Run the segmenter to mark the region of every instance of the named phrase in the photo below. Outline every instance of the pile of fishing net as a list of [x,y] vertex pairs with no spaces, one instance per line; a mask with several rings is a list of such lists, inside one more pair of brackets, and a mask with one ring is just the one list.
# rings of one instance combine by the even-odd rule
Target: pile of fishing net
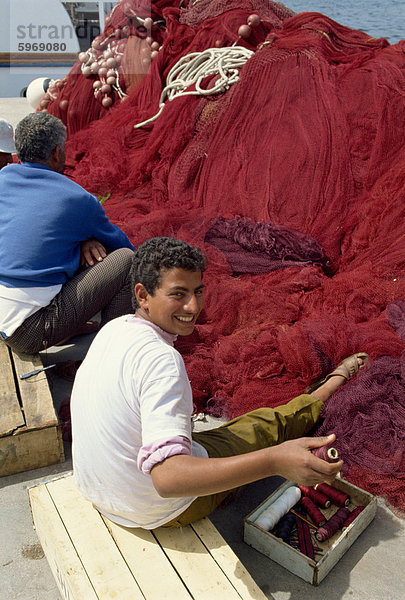
[[[387,497],[399,507],[405,508],[404,470],[405,387],[403,307],[395,303],[405,298],[405,160],[403,126],[405,119],[405,41],[394,45],[343,26],[318,13],[294,13],[279,3],[260,0],[202,0],[191,2],[153,2],[151,6],[136,0],[121,0],[108,18],[105,31],[60,85],[47,109],[67,122],[69,130],[67,175],[100,197],[111,220],[127,232],[136,246],[152,236],[171,235],[203,247],[207,254],[206,305],[195,333],[177,343],[186,361],[197,409],[231,417],[257,407],[282,405],[353,352],[368,352],[372,364],[339,391],[327,405],[321,432],[335,430],[348,479]],[[203,76],[189,84],[191,53],[195,53],[194,72]],[[116,72],[107,89],[100,90],[109,69]],[[181,90],[200,94],[177,95]],[[174,84],[162,94],[168,81]]]

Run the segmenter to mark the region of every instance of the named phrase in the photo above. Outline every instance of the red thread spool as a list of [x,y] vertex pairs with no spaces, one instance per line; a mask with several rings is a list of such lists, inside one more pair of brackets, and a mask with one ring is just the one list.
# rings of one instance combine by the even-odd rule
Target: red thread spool
[[298,485],[303,495],[308,497],[319,506],[323,508],[328,508],[331,503],[329,498],[324,494],[316,490],[312,487],[302,486]]
[[350,515],[350,510],[345,507],[341,507],[323,526],[318,529],[315,535],[318,541],[322,542],[328,539],[333,535],[342,527],[344,523]]
[[301,503],[304,508],[311,519],[318,527],[322,526],[326,522],[326,518],[309,497],[305,496],[301,498]]
[[331,463],[340,461],[339,460],[338,452],[335,447],[326,446],[322,446],[322,447],[311,450],[312,453],[316,456],[326,461]]
[[350,503],[350,496],[338,490],[326,483],[316,484],[315,489],[316,491],[320,492],[332,500],[333,503],[339,506],[348,506]]
[[344,529],[348,527],[355,519],[364,509],[366,507],[362,506],[357,506],[350,514],[349,516],[344,523],[342,527],[342,529]]

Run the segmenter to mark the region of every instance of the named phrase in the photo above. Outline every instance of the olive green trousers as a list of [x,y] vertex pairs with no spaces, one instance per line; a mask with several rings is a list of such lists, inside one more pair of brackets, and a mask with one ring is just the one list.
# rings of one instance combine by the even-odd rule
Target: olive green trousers
[[[308,394],[304,394],[295,398],[286,404],[275,408],[261,408],[242,415],[216,428],[206,431],[193,433],[193,439],[206,449],[210,458],[228,457],[243,454],[282,443],[287,440],[299,438],[303,436],[311,430],[319,418],[323,402]],[[237,490],[229,490],[221,493],[199,497],[180,515],[163,526],[167,527],[179,527],[187,525],[208,515]]]

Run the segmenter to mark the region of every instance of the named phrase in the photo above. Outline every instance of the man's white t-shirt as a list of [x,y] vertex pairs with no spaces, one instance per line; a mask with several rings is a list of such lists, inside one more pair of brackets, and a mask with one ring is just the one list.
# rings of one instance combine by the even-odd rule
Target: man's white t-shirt
[[[196,498],[161,498],[156,491],[150,475],[143,472],[137,466],[138,454],[141,448],[152,446],[154,442],[182,437],[191,440],[192,392],[182,357],[172,345],[176,337],[163,331],[155,325],[129,314],[108,322],[96,336],[76,376],[71,397],[71,410],[73,441],[73,463],[75,483],[83,495],[91,501],[104,515],[121,525],[152,529],[168,522],[183,512]],[[191,454],[206,459],[208,452],[200,445],[192,441]]]

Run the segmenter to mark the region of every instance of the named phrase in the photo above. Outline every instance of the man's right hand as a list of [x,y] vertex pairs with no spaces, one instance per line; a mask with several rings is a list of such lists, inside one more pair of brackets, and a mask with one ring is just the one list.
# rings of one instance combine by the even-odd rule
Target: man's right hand
[[81,247],[80,262],[81,266],[91,266],[95,264],[95,262],[101,262],[107,255],[105,247],[97,240],[93,238],[91,238],[81,243]]
[[318,448],[333,443],[337,437],[333,434],[325,437],[311,438],[300,438],[284,442],[276,446],[271,447],[271,457],[272,469],[279,475],[300,485],[312,486],[318,483],[326,482],[332,484],[343,465],[343,461],[331,463],[327,462],[312,454],[311,449]]

